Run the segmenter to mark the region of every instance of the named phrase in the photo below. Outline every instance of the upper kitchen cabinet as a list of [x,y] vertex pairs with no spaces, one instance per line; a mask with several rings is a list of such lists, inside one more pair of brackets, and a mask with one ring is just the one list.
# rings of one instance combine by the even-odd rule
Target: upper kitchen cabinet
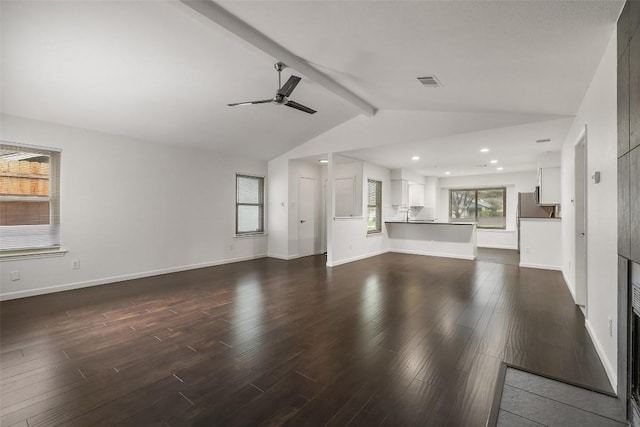
[[561,203],[560,167],[546,167],[544,168],[540,168],[538,174],[539,199],[538,204],[543,205],[557,205]]
[[409,185],[407,180],[397,179],[392,179],[391,182],[391,204],[394,206],[404,206],[408,204],[408,197]]
[[425,207],[425,188],[424,184],[408,184],[408,198],[409,206],[414,207]]

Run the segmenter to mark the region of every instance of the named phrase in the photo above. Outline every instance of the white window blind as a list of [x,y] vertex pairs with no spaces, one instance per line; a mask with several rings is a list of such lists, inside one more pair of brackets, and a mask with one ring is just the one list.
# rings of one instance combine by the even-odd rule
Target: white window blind
[[380,233],[382,229],[381,227],[382,221],[382,198],[381,200],[382,185],[381,181],[379,181],[368,179],[368,201],[367,234],[376,233]]
[[5,252],[24,250],[55,248],[60,247],[60,193],[59,188],[60,152],[56,150],[2,142],[0,146],[0,251]]
[[236,191],[237,195],[236,204],[236,234],[259,233],[264,232],[264,178],[255,176],[236,174]]

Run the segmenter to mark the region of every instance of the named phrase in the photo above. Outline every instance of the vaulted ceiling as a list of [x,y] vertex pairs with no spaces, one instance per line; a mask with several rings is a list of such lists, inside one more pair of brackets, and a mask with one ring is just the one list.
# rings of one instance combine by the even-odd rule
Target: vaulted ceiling
[[[319,111],[312,115],[270,104],[229,108],[227,103],[272,97],[277,89],[277,76],[272,64],[278,60],[178,1],[1,1],[2,71],[2,113],[106,132],[154,142],[204,147],[268,160],[354,119],[361,113],[357,108],[296,69],[285,69],[284,78],[294,73],[303,77],[292,98]],[[526,133],[533,117],[562,118],[575,114],[611,36],[623,2],[615,0],[597,1],[264,1],[219,2],[226,10],[380,110],[435,111],[466,113],[519,114]],[[415,77],[435,74],[444,87],[433,89],[423,87]],[[550,120],[547,133],[562,137],[570,121]],[[390,156],[362,153],[378,163]],[[441,150],[442,163],[460,161],[446,158],[452,150]],[[407,152],[414,152],[421,141],[413,141]],[[451,136],[466,130],[462,122],[459,132],[450,128]],[[534,130],[544,136],[544,124]]]

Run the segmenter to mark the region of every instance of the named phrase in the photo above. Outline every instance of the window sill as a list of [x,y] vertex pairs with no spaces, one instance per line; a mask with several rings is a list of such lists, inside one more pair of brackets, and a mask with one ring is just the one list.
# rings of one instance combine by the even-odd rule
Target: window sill
[[378,237],[383,235],[384,234],[382,231],[380,232],[367,233],[366,235],[367,239],[369,237]]
[[48,249],[44,250],[36,250],[15,252],[11,252],[0,254],[0,262],[7,261],[12,261],[34,259],[42,258],[61,257],[65,256],[68,251],[64,249]]
[[266,236],[269,234],[265,232],[257,232],[255,233],[250,233],[236,234],[235,233],[234,238],[244,238],[257,237]]

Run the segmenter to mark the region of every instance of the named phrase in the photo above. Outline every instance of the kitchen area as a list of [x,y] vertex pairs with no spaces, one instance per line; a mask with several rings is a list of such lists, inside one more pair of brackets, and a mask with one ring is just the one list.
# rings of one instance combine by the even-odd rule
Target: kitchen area
[[548,153],[539,159],[537,186],[532,193],[518,192],[517,216],[518,238],[518,249],[520,256],[519,266],[524,267],[557,270],[562,270],[562,242],[561,237],[562,229],[560,200],[561,202],[560,163],[559,155],[555,153]]
[[389,251],[393,252],[453,258],[475,260],[477,253],[477,224],[473,222],[450,222],[446,220],[438,220],[435,216],[438,192],[438,179],[434,177],[425,177],[406,170],[391,170],[391,199],[392,209],[388,214],[385,223],[388,235]]
[[486,259],[485,252],[496,259],[503,255],[510,259],[508,263],[530,268],[560,270],[562,265],[560,157],[558,152],[540,154],[537,171],[522,175],[520,180],[513,184],[515,178],[505,176],[505,181],[500,181],[499,173],[487,178],[487,183],[476,182],[478,206],[486,201],[491,189],[504,190],[503,216],[502,224],[492,225],[493,218],[481,217],[456,219],[451,211],[451,195],[466,191],[468,181],[459,183],[454,181],[422,176],[406,170],[391,170],[391,209],[385,214],[385,226],[389,240],[389,250],[395,252],[466,259]]

